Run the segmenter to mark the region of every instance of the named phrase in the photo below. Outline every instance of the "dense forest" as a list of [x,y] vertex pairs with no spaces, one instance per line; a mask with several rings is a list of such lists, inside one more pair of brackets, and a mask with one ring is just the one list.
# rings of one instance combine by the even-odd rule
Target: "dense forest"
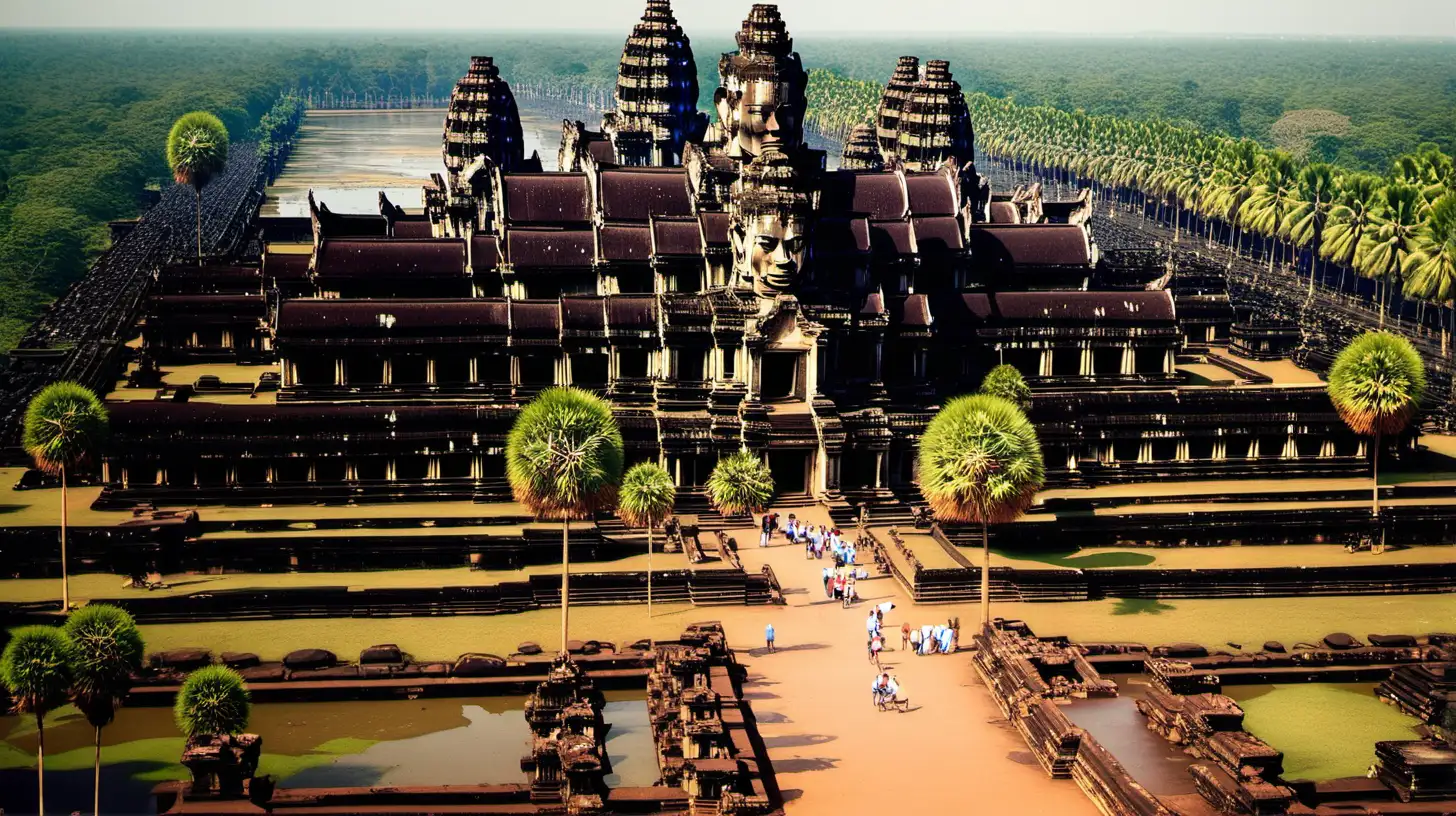
[[[295,108],[273,106],[290,90],[310,105],[393,106],[439,103],[476,53],[492,54],[521,95],[536,93],[599,102],[609,97],[627,21],[620,36],[502,33],[405,35],[149,32],[94,34],[11,32],[0,38],[0,184],[0,349],[8,349],[41,307],[77,277],[106,242],[105,220],[135,215],[143,188],[166,181],[161,145],[172,119],[190,109],[217,112],[235,137],[266,138]],[[1326,161],[1341,168],[1388,172],[1395,158],[1430,142],[1450,154],[1456,146],[1456,44],[1442,43],[1252,40],[936,39],[800,37],[796,45],[815,74],[811,96],[815,124],[830,133],[861,113],[902,53],[947,59],[966,90],[1029,106],[1138,120],[1281,148],[1298,160]],[[716,55],[732,46],[726,33],[695,38],[705,108],[716,85]]]

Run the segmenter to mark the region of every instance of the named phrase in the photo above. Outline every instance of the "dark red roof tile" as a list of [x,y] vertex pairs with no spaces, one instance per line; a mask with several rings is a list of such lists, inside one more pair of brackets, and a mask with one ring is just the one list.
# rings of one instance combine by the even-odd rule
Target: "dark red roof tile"
[[597,244],[592,230],[509,229],[506,235],[506,258],[516,268],[542,268],[589,267],[595,262]]
[[653,253],[657,255],[690,256],[702,256],[704,247],[702,225],[697,218],[653,218],[652,223],[652,233]]
[[507,302],[503,299],[383,300],[296,299],[285,301],[279,309],[277,331],[280,341],[330,337],[347,338],[468,337],[506,334],[508,330]]
[[507,174],[503,176],[506,204],[505,212],[507,222],[513,224],[585,224],[591,221],[591,211],[589,183],[584,173],[551,173],[529,174]]
[[951,216],[957,213],[957,197],[954,178],[945,172],[906,174],[905,183],[911,212],[916,216]]
[[1168,291],[1126,291],[1104,292],[1060,291],[1056,292],[1011,292],[999,293],[994,296],[996,311],[1004,321],[1021,321],[1138,322],[1159,322],[1170,323],[1175,320],[1174,301]]
[[825,174],[825,178],[821,203],[823,211],[836,214],[855,213],[866,215],[872,220],[892,220],[904,218],[907,214],[909,206],[906,190],[898,173],[867,171],[860,172],[837,171]]
[[685,172],[682,168],[623,168],[601,171],[600,176],[601,203],[604,220],[647,222],[651,216],[690,216],[692,212]]
[[650,260],[652,253],[652,233],[647,225],[629,225],[609,224],[598,229],[601,258],[607,261],[629,261],[646,262]]
[[1017,267],[1040,266],[1088,266],[1091,262],[1090,246],[1085,229],[1078,225],[1046,224],[1026,224],[1022,225],[972,225],[970,232],[970,245],[972,256],[978,265],[1008,265]]
[[465,276],[465,247],[462,239],[439,239],[419,240],[385,239],[361,240],[325,240],[318,253],[314,272],[321,278],[455,278]]

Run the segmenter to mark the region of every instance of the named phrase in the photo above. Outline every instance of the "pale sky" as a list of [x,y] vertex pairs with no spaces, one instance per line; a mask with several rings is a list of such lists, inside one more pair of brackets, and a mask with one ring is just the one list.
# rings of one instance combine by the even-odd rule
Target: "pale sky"
[[[1441,0],[1143,0],[779,0],[791,32],[918,32],[940,35],[988,35],[1025,33],[1109,35],[1125,34],[1334,36],[1357,37],[1413,36],[1427,38],[1456,38],[1456,2]],[[644,0],[476,0],[428,4],[415,0],[9,0],[0,0],[0,27],[137,28],[273,28],[298,30],[359,29],[402,31],[488,29],[600,31],[625,34],[642,12]],[[750,0],[675,0],[673,9],[691,37],[720,37],[733,31],[751,6]]]

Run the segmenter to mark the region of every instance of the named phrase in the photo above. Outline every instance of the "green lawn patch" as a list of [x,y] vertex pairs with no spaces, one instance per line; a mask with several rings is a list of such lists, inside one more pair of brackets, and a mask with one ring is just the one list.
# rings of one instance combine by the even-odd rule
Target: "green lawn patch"
[[1417,739],[1417,721],[1375,697],[1371,684],[1309,683],[1226,687],[1223,692],[1238,701],[1246,713],[1244,728],[1284,753],[1285,778],[1321,781],[1342,777],[1363,776],[1374,759],[1375,741]]

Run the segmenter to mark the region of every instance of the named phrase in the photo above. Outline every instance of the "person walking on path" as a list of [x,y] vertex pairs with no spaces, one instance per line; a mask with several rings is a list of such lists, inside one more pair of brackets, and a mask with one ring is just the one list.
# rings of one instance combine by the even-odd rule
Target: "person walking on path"
[[883,708],[884,695],[890,683],[890,675],[884,671],[876,675],[872,685],[872,703],[878,708]]
[[875,664],[877,669],[881,669],[880,654],[883,648],[883,639],[880,634],[876,634],[870,639],[869,650],[869,660]]
[[760,544],[761,548],[769,546],[773,530],[773,517],[769,514],[765,513],[762,518]]
[[911,645],[912,639],[911,635],[912,631],[911,625],[907,622],[902,623],[901,632],[901,650],[907,650]]
[[773,653],[776,651],[775,644],[775,631],[774,627],[771,623],[766,626],[765,632],[766,642],[766,646],[769,653]]

